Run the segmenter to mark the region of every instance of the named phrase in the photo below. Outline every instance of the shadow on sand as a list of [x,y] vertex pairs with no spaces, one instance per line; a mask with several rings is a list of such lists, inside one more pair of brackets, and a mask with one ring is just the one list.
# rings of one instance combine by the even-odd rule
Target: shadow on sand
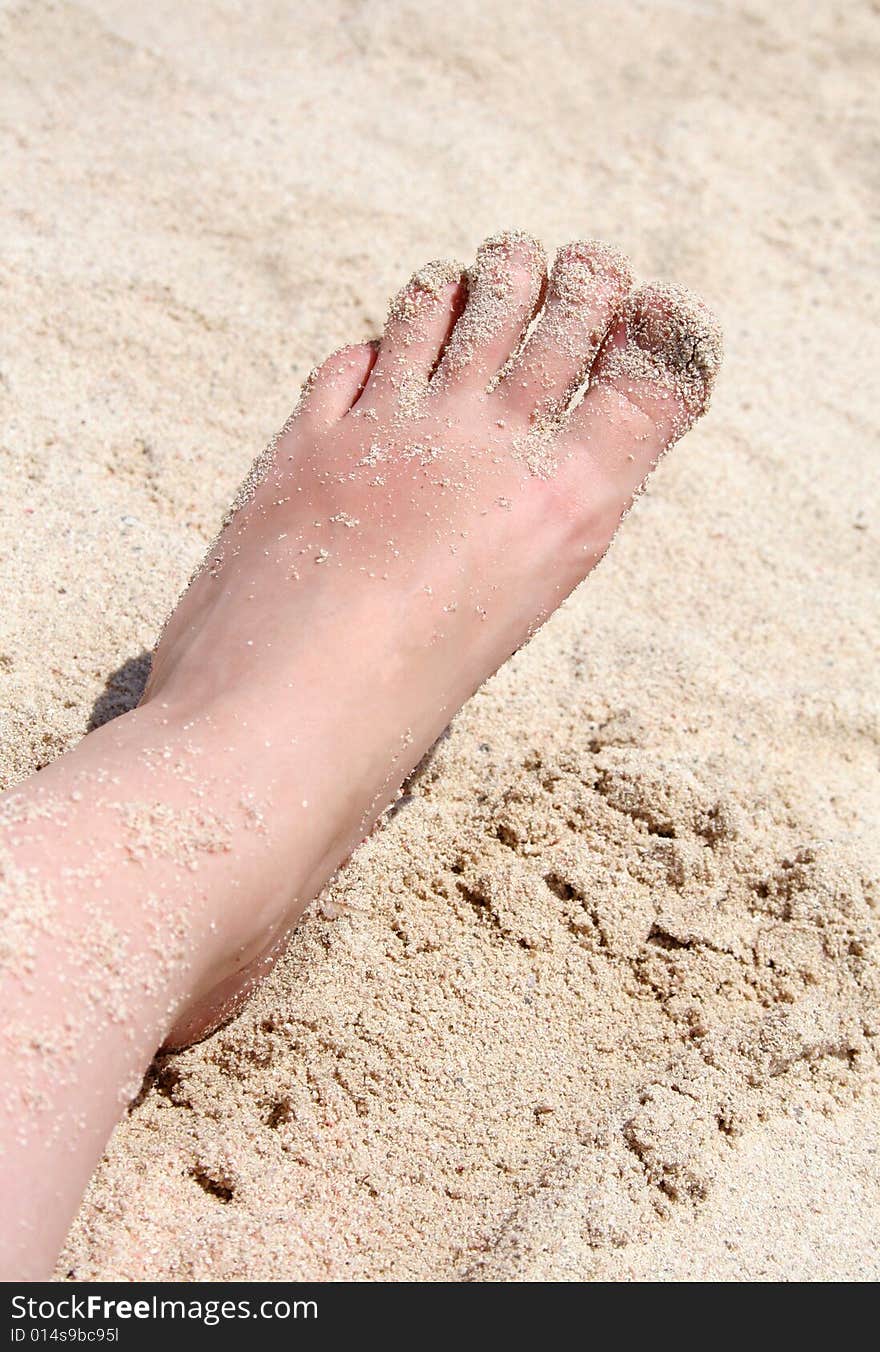
[[104,690],[94,703],[89,720],[88,731],[92,731],[135,707],[142,696],[151,669],[151,654],[144,650],[140,655],[128,659],[107,677]]

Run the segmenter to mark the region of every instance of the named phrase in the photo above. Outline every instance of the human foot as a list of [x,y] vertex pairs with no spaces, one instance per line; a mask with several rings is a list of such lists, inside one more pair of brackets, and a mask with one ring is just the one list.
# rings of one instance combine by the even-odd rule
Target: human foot
[[285,430],[256,465],[208,560],[173,614],[158,647],[145,700],[172,727],[187,728],[201,755],[226,768],[213,809],[227,816],[247,800],[263,833],[261,874],[241,881],[238,904],[222,906],[215,918],[222,953],[168,1039],[175,1046],[205,1034],[266,968],[305,906],[373,825],[402,782],[463,702],[550,614],[604,554],[626,509],[660,456],[704,412],[720,359],[720,331],[705,307],[677,287],[647,287],[633,292],[627,262],[603,244],[573,244],[560,252],[547,282],[540,246],[523,234],[504,234],[484,243],[471,272],[436,263],[415,276],[393,303],[382,341],[336,352],[312,375]]

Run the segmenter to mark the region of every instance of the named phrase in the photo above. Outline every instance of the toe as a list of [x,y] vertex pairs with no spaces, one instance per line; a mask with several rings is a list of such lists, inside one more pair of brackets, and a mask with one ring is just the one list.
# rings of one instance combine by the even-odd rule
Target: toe
[[559,253],[550,276],[545,303],[539,321],[522,351],[500,380],[497,392],[525,411],[540,414],[565,402],[588,374],[611,322],[620,312],[632,282],[632,272],[626,257],[599,241],[571,243]]
[[632,294],[623,317],[610,331],[593,366],[591,385],[581,403],[568,415],[562,438],[572,452],[587,450],[596,464],[628,500],[664,453],[706,410],[722,353],[720,326],[703,302],[682,288],[667,286],[647,286]]
[[363,390],[376,357],[376,344],[364,343],[345,347],[335,352],[310,374],[305,383],[292,419],[298,424],[307,424],[319,431],[336,422],[350,410]]
[[465,300],[464,268],[461,264],[439,261],[428,265],[415,274],[392,302],[374,367],[370,377],[370,397],[381,398],[388,394],[396,401],[406,404],[412,391],[419,387],[423,390],[436,366]]
[[468,277],[468,298],[463,314],[456,324],[435,377],[439,386],[454,381],[485,387],[496,375],[517,347],[540,302],[545,283],[545,261],[543,249],[538,242],[522,232],[504,232],[485,241],[478,251],[474,267]]

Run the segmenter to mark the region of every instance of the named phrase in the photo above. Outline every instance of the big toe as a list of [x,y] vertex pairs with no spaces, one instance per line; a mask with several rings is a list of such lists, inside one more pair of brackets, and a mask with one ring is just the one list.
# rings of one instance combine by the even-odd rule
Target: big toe
[[583,400],[570,414],[562,435],[573,454],[586,449],[600,468],[612,477],[624,496],[633,494],[665,451],[705,412],[722,359],[721,327],[707,306],[685,288],[668,285],[648,285],[633,293],[622,319],[611,328],[593,367],[591,384]]

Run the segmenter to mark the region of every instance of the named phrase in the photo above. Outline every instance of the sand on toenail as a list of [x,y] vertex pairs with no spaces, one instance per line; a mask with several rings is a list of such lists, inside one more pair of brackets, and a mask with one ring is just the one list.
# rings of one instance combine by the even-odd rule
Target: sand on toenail
[[501,328],[510,320],[512,307],[517,305],[513,281],[500,264],[515,256],[523,262],[529,273],[529,289],[525,305],[529,318],[537,304],[544,278],[545,254],[541,243],[525,232],[509,229],[489,237],[479,247],[474,265],[467,274],[468,292],[467,305],[454,330],[441,366],[442,373],[447,376],[461,370],[474,360],[480,346],[491,342]]
[[706,305],[686,287],[670,284],[653,284],[639,289],[631,298],[627,310],[628,333],[639,349],[673,376],[677,389],[690,411],[702,413],[708,406],[713,385],[722,361],[723,344],[720,324]]
[[[389,322],[397,320],[408,326],[421,311],[426,299],[438,300],[446,287],[459,283],[466,272],[465,266],[455,261],[445,260],[435,260],[418,270],[392,300],[388,315]],[[404,334],[404,341],[412,341],[418,333]]]
[[682,436],[707,409],[723,351],[720,325],[707,307],[686,288],[669,285],[650,285],[641,288],[629,297],[623,319],[623,341],[606,345],[593,376],[595,384],[610,384],[637,401],[649,390],[653,399],[668,400],[669,446]]
[[614,278],[622,290],[628,289],[633,283],[633,270],[629,259],[620,251],[603,241],[589,240],[568,245],[558,252],[549,279],[549,292],[571,306],[581,305],[590,299],[595,287],[595,279],[603,277]]

